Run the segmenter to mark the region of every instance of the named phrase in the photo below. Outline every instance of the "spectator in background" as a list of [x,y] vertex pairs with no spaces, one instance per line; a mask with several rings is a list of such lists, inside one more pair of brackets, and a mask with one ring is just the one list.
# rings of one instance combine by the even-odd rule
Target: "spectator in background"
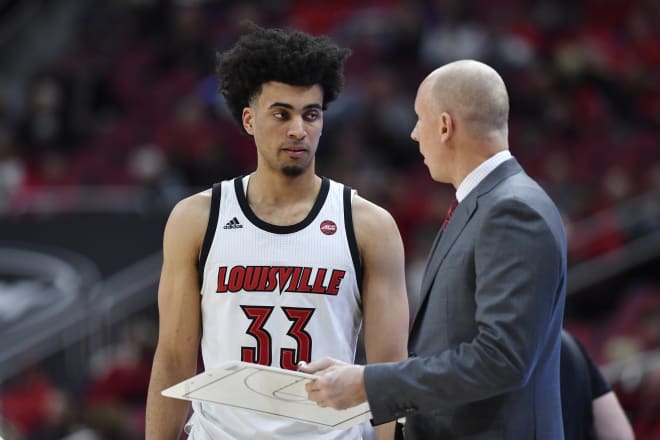
[[560,383],[561,383],[562,412],[564,427],[565,440],[630,440],[634,438],[632,427],[616,395],[600,372],[583,345],[567,331],[563,329],[562,336]]
[[70,417],[70,410],[71,406],[67,392],[52,381],[44,370],[43,365],[38,364],[28,368],[16,378],[2,384],[5,388],[0,395],[0,408],[2,415],[15,430],[19,438],[32,439],[61,438],[61,434],[66,431],[66,424]]
[[23,183],[25,177],[26,169],[25,165],[17,150],[13,133],[8,126],[0,122],[0,213],[8,212],[11,207],[13,199]]

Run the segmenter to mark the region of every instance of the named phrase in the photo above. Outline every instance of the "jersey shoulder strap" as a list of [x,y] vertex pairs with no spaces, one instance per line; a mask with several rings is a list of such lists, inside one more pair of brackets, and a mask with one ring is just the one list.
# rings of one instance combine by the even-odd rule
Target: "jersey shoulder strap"
[[200,290],[202,285],[204,268],[217,227],[221,194],[221,183],[215,183],[212,187],[212,191],[211,202],[208,225],[205,234],[203,243],[198,262],[198,279]]
[[344,221],[348,243],[355,270],[356,278],[358,285],[358,287],[361,291],[362,283],[362,265],[354,229],[352,210],[352,188],[348,186],[344,185],[343,191]]

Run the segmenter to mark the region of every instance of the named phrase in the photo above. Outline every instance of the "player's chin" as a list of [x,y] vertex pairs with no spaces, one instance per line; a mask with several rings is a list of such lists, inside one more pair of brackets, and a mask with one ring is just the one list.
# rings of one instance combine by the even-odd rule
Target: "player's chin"
[[301,175],[305,170],[305,168],[299,165],[286,165],[281,168],[282,173],[286,176],[289,177],[297,177]]

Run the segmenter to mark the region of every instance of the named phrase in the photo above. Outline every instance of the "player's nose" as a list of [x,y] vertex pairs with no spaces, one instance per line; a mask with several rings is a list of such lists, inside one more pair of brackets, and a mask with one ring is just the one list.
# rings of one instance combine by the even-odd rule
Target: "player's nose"
[[290,120],[288,131],[288,136],[297,139],[301,139],[305,137],[305,132],[304,123],[301,117],[295,117]]

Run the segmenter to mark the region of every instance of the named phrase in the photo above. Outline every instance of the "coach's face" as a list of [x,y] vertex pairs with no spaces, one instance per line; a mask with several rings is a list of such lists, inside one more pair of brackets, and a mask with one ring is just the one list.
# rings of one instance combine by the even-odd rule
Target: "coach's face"
[[448,142],[453,131],[451,118],[447,112],[440,111],[439,105],[434,99],[432,89],[435,79],[432,74],[420,84],[415,100],[414,109],[417,116],[417,122],[411,133],[411,138],[418,143],[420,152],[433,180],[445,183],[451,183],[453,160],[452,150]]
[[433,110],[433,104],[430,98],[430,81],[424,81],[419,87],[415,100],[414,109],[417,116],[417,122],[411,134],[411,138],[418,143],[419,149],[422,156],[432,178],[437,181],[436,175],[438,142],[437,135],[438,127],[437,120],[437,116]]
[[304,86],[296,86],[272,81],[263,84],[261,93],[243,111],[243,125],[246,131],[253,136],[256,144],[259,164],[293,177],[301,174],[312,167],[323,125],[323,92],[320,85]]

